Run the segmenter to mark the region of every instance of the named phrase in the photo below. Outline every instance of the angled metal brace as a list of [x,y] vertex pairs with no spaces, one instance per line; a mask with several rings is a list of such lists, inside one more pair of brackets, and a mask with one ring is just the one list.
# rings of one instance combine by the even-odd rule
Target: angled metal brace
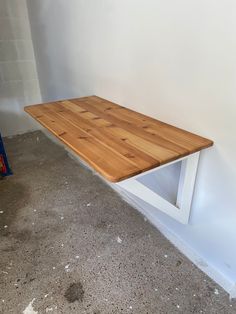
[[[198,152],[169,163],[162,166],[143,173],[136,176],[123,181],[117,183],[118,186],[151,205],[156,208],[162,211],[173,218],[180,222],[184,224],[188,224],[191,209],[191,205],[194,191],[194,186],[196,177],[199,158],[200,153]],[[142,176],[150,174],[152,172],[156,172],[160,169],[165,167],[181,161],[181,168],[178,189],[176,204],[174,205],[153,191],[143,184],[136,180],[138,178]]]

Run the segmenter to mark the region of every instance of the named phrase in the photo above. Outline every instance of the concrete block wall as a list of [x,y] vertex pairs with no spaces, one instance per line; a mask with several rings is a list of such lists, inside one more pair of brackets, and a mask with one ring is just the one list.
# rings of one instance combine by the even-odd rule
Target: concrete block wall
[[41,101],[41,97],[36,66],[27,9],[26,0],[0,0],[0,132],[6,136],[22,133],[37,127],[35,123],[23,112],[23,107],[28,104],[37,103]]

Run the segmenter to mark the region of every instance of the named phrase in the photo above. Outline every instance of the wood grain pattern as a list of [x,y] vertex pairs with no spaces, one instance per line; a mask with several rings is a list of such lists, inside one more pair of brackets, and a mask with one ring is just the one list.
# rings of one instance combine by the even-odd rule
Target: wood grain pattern
[[28,113],[63,142],[71,148],[84,160],[110,181],[117,182],[136,175],[140,173],[161,165],[188,155],[213,145],[212,141],[194,134],[167,124],[95,96],[90,96],[76,99],[66,100],[43,104],[28,106],[24,109]]

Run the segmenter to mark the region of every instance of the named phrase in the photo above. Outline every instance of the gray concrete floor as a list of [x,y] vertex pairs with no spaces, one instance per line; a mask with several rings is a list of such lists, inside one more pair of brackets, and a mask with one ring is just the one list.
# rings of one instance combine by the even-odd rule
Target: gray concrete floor
[[96,314],[127,313],[141,314],[174,313],[236,313],[236,304],[230,301],[228,295],[199,270],[177,250],[150,224],[134,209],[126,203],[98,177],[82,166],[70,159],[63,148],[53,143],[40,132],[36,132],[4,140],[14,173],[12,177],[0,181],[0,313],[8,314],[31,313],[86,313]]

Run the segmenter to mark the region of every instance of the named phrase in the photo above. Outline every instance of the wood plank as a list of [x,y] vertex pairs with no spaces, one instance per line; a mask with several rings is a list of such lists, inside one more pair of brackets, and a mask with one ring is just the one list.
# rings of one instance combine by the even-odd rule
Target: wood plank
[[167,124],[95,96],[90,96],[77,99],[65,100],[44,104],[36,105],[25,107],[25,111],[53,133],[62,141],[71,148],[83,159],[94,168],[102,175],[110,181],[117,182],[153,168],[188,155],[205,148],[213,145],[213,142],[200,136],[175,127]]
[[[97,106],[87,101],[85,102],[79,102],[79,106],[97,115],[104,119],[106,119],[112,123],[112,125],[120,126],[121,128],[126,130],[133,134],[135,134],[141,138],[161,147],[164,149],[168,149],[173,151],[174,154],[177,153],[182,157],[187,156],[190,152],[190,151],[184,147],[168,140],[169,139],[163,139],[161,136],[153,134],[149,134],[144,130],[134,124],[125,121],[117,117],[110,113],[111,110],[107,111],[105,111],[101,109]],[[77,100],[70,101],[76,104],[77,104]]]
[[160,161],[158,159],[151,156],[129,144],[123,141],[123,139],[118,136],[116,137],[112,135],[108,127],[112,124],[108,122],[95,116],[91,119],[85,118],[84,113],[80,108],[77,112],[77,106],[72,103],[69,104],[64,102],[51,104],[48,107],[53,109],[59,115],[91,136],[100,141],[100,142],[121,155],[130,160],[130,162],[143,171],[148,170],[156,166],[160,165]]
[[[38,108],[33,109],[30,114],[39,122],[48,129],[55,135],[63,142],[71,148],[81,157],[87,162],[101,174],[111,181],[117,182],[117,178],[122,180],[131,176],[135,171],[136,175],[142,171],[136,167],[126,159],[121,157],[117,154],[112,151],[108,148],[102,145],[95,140],[87,134],[72,125],[64,120],[63,118],[59,118],[55,112],[51,111],[44,106],[40,110],[40,112]],[[108,156],[109,160],[107,161]]]
[[[150,137],[150,133],[153,135],[157,135],[162,137],[166,140],[175,143],[184,148],[190,152],[195,152],[198,146],[205,148],[212,146],[213,142],[207,139],[195,134],[191,133],[187,131],[173,126],[145,115],[126,108],[110,102],[103,100],[96,96],[92,96],[94,97],[89,97],[81,99],[75,99],[76,103],[78,100],[81,104],[86,103],[92,106],[97,102],[99,102],[99,106],[96,106],[96,109],[104,109],[106,114],[113,115],[120,118],[128,123],[131,123],[133,127],[142,128],[144,132],[148,132],[149,139],[152,140]],[[110,109],[116,109],[115,111]]]
[[[107,133],[113,134],[113,138],[118,139],[124,142],[133,148],[135,148],[144,153],[148,153],[149,156],[157,160],[159,164],[162,164],[174,160],[178,156],[184,157],[188,152],[173,143],[169,143],[168,141],[164,140],[158,136],[150,142],[150,135],[140,136],[140,130],[136,130],[136,128],[126,124],[121,123],[123,122],[113,118],[108,115],[103,113],[98,110],[94,110],[90,108],[77,106],[72,102],[67,104],[66,108],[70,108],[75,113],[78,107],[81,114],[83,108],[92,111],[96,114],[97,118],[100,114],[100,117],[109,119],[113,123],[108,124],[109,130]],[[114,127],[114,125],[121,125],[123,128]],[[133,129],[135,129],[135,134],[138,134],[139,136],[137,136],[132,133]],[[145,168],[145,172],[148,168],[152,168],[152,163],[149,167]],[[128,129],[130,131],[125,131]],[[141,168],[143,166],[139,165]]]

